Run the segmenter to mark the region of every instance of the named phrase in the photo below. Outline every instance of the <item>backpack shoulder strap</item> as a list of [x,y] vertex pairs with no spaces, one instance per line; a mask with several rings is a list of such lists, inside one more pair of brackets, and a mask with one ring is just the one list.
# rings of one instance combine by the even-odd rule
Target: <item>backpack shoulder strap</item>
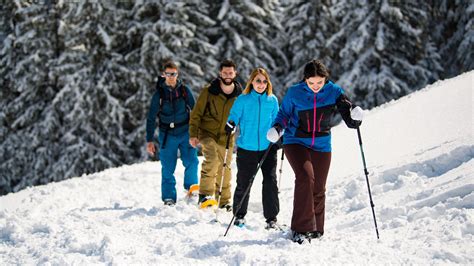
[[189,113],[192,109],[191,107],[188,103],[189,98],[188,92],[184,83],[185,82],[182,82],[179,90],[180,92],[180,96],[183,97],[183,98],[185,102],[186,108],[188,111]]
[[162,81],[165,78],[161,77],[158,77],[158,79],[156,83],[156,86],[155,91],[158,92],[159,96],[159,111],[157,115],[159,116],[161,112],[163,103],[163,98],[165,97],[165,93],[163,87],[161,86],[160,85]]
[[184,83],[184,82],[182,82],[180,86],[180,96],[183,97],[186,101],[187,99],[188,94]]

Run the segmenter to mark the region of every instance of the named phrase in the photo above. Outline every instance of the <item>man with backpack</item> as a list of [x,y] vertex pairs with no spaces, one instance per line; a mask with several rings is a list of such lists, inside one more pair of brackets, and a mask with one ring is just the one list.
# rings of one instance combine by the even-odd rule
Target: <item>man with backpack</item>
[[[241,92],[241,85],[235,80],[237,75],[236,66],[232,60],[227,59],[222,61],[220,66],[219,77],[214,79],[211,83],[205,86],[199,95],[196,106],[192,110],[189,129],[190,135],[189,143],[194,147],[201,143],[204,159],[202,165],[199,189],[199,204],[201,208],[216,205],[219,203],[219,207],[230,211],[232,208],[230,203],[231,195],[231,172],[230,165],[234,143],[234,134],[226,134],[225,127],[230,110],[234,102]],[[228,138],[229,140],[229,149],[226,148]]]
[[146,130],[147,152],[151,155],[156,155],[156,148],[153,142],[157,116],[159,121],[159,131],[158,140],[160,151],[159,155],[162,167],[162,182],[161,186],[162,198],[164,204],[170,206],[175,204],[177,199],[176,186],[176,182],[174,174],[177,162],[178,154],[178,149],[183,164],[185,168],[184,179],[184,188],[189,191],[197,187],[198,179],[197,175],[198,165],[197,150],[189,144],[189,119],[190,111],[194,106],[195,102],[192,94],[190,90],[178,77],[178,66],[173,62],[169,61],[164,64],[163,69],[162,77],[159,77],[155,91],[152,97],[147,119]]

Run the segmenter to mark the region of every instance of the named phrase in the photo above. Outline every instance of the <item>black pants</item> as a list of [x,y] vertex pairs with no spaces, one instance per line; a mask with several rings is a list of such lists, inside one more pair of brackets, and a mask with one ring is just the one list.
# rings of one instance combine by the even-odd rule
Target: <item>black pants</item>
[[[246,215],[248,206],[250,191],[246,196],[238,213],[236,213],[238,205],[241,201],[246,189],[249,186],[250,180],[256,173],[256,169],[265,152],[266,151],[251,151],[238,148],[237,153],[237,166],[238,170],[237,175],[237,184],[233,200],[233,211],[237,218],[242,218]],[[277,157],[277,146],[273,145],[261,167],[262,174],[263,176],[262,199],[264,215],[267,221],[275,220],[279,212],[279,205],[277,181],[276,177]]]

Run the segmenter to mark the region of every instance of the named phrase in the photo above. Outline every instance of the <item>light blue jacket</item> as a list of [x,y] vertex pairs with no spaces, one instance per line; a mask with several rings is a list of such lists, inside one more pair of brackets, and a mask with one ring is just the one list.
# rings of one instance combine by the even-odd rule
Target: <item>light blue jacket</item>
[[271,126],[278,113],[279,109],[278,100],[274,95],[260,94],[253,90],[247,94],[241,94],[236,100],[231,109],[228,119],[228,121],[232,121],[240,127],[240,134],[236,142],[238,147],[246,150],[255,151],[259,151],[266,150],[270,143],[266,137],[266,133]]

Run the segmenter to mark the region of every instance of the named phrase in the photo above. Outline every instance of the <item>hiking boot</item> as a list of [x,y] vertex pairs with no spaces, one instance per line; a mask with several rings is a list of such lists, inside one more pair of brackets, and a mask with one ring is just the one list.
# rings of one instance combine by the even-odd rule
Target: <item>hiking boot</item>
[[279,227],[278,227],[276,219],[274,220],[270,220],[266,222],[265,230],[266,228],[266,230],[275,229],[279,229]]
[[241,228],[245,226],[245,220],[242,216],[242,218],[236,218],[236,220],[234,222],[234,226],[236,226],[241,227]]
[[324,233],[319,231],[313,231],[309,233],[312,240],[313,239],[318,239],[322,237]]
[[164,204],[164,205],[169,206],[173,206],[177,203],[172,199],[165,199],[163,200]]
[[223,204],[225,205],[222,205],[218,208],[223,209],[225,209],[226,212],[231,212],[232,210],[232,205],[228,204]]
[[310,233],[304,232],[299,232],[293,231],[292,238],[293,242],[295,242],[299,244],[302,244],[306,242],[311,243],[311,238],[309,234]]
[[199,194],[198,197],[198,204],[200,204],[207,195],[201,194]]

